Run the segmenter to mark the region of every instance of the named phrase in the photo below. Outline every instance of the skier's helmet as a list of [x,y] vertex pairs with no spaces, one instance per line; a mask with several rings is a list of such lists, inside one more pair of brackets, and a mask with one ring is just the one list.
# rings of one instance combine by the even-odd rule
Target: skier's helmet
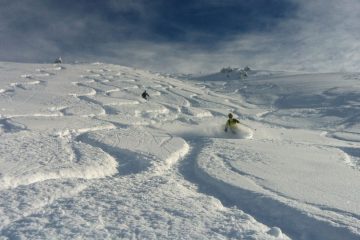
[[229,118],[233,118],[233,116],[230,112],[228,115]]

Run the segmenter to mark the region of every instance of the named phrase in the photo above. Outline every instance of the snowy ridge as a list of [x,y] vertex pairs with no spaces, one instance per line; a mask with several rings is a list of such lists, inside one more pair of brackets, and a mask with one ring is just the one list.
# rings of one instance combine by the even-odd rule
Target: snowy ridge
[[[0,79],[0,239],[228,239],[358,239],[360,235],[360,194],[354,189],[360,189],[360,127],[358,123],[360,102],[359,73],[308,74],[247,70],[247,77],[238,78],[239,70],[228,76],[220,73],[188,79],[104,63],[65,65],[0,63],[2,71]],[[229,111],[240,120],[237,133],[223,132]],[[145,89],[151,95],[149,100],[142,99],[141,94]]]

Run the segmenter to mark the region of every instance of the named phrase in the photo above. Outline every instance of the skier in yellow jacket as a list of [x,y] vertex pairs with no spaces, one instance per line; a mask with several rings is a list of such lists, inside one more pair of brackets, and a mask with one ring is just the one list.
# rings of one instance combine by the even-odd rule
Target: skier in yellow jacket
[[236,133],[236,125],[240,123],[239,120],[235,119],[231,113],[229,113],[228,116],[229,118],[226,123],[224,131],[227,132],[229,128],[233,133]]

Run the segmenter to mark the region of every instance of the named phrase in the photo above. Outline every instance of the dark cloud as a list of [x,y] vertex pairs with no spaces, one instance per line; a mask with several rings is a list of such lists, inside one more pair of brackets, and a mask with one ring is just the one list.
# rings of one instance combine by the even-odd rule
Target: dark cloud
[[174,41],[191,40],[199,40],[203,41],[205,39],[189,39],[182,37],[193,32],[200,33],[210,38],[211,41],[221,41],[243,32],[264,31],[273,31],[280,20],[285,18],[292,14],[296,9],[296,4],[287,1],[277,0],[238,1],[210,1],[206,5],[206,1],[201,1],[202,5],[190,0],[183,1],[163,1],[162,7],[159,10],[159,16],[153,24],[154,32]]

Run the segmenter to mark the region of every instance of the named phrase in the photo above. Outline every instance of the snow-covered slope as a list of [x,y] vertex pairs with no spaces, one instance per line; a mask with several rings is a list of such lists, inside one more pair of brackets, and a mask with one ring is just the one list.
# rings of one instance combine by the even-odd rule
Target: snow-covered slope
[[[251,239],[358,239],[360,235],[360,155],[360,127],[358,123],[360,103],[360,74],[292,74],[284,72],[249,71],[247,77],[237,78],[216,74],[181,80],[170,76],[114,65],[98,63],[90,64],[62,65],[0,63],[0,239]],[[228,112],[233,112],[241,121],[238,134],[226,133],[223,130]],[[146,88],[151,97],[147,102],[139,96]]]

